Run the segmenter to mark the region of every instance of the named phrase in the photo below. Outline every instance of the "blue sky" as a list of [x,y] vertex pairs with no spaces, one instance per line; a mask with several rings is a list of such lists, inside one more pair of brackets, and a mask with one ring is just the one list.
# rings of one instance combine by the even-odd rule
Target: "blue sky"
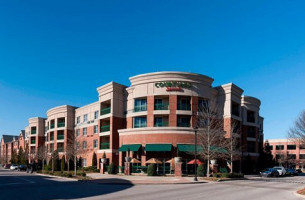
[[128,77],[143,73],[159,71],[184,71],[204,74],[215,78],[213,86],[233,82],[245,90],[244,94],[260,98],[262,102],[261,114],[265,119],[265,138],[283,138],[295,119],[305,107],[305,92],[304,88],[305,72],[305,22],[304,1],[197,1],[142,1],[32,1],[0,1],[0,134],[16,134],[27,125],[27,118],[35,116],[46,116],[46,111],[55,106],[66,104],[81,106],[97,100],[96,88],[111,81],[129,85]]

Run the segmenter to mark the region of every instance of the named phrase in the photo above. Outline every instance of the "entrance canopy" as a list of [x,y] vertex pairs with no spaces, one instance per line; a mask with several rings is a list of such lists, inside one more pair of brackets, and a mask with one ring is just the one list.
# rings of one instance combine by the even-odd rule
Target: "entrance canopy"
[[139,150],[141,146],[141,144],[125,144],[127,145],[122,145],[119,149],[120,152],[124,152],[129,151],[135,152]]
[[146,144],[146,146],[145,151],[156,152],[160,152],[171,151],[172,149],[172,144]]
[[[193,144],[177,144],[178,150],[182,152],[195,152],[195,145]],[[203,151],[203,148],[201,146],[197,145],[197,150],[198,152]]]

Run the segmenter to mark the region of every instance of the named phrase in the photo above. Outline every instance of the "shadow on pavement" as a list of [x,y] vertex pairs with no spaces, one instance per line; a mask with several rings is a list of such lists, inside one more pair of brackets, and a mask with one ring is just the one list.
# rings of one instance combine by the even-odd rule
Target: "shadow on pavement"
[[[103,181],[99,180],[89,181],[71,181],[63,179],[62,180],[55,178],[43,176],[31,175],[23,175],[17,174],[12,176],[0,175],[0,199],[26,199],[33,200],[40,199],[38,200],[55,199],[74,199],[90,197],[98,196],[121,191],[125,190],[129,188],[133,187],[133,184],[127,180],[115,178],[105,179]],[[104,184],[106,183],[114,183],[112,184]]]

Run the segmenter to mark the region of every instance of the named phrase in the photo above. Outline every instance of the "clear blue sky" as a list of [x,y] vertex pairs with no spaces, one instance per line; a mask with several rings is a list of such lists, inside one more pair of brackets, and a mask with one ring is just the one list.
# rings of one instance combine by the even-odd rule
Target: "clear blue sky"
[[236,84],[245,90],[244,94],[257,97],[262,100],[261,115],[265,117],[265,138],[283,138],[297,116],[305,106],[305,25],[305,1],[232,1],[180,1],[176,0],[160,1],[114,1],[23,1],[0,1],[0,134],[16,134],[27,125],[27,118],[35,116],[45,117],[47,109],[64,104],[81,106],[98,100],[96,88],[111,81],[129,85],[128,77],[143,73],[168,70],[194,72],[210,76],[215,79],[214,86],[231,82]]

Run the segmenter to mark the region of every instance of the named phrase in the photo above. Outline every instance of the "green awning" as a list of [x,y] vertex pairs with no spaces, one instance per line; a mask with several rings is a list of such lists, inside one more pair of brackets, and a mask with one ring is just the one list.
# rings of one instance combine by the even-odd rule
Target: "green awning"
[[[177,144],[178,150],[182,152],[194,152],[195,150],[195,145],[193,144]],[[203,150],[201,146],[197,145],[197,151],[199,152]]]
[[146,144],[145,151],[155,152],[159,152],[170,151],[172,150],[172,144]]
[[120,152],[132,151],[135,152],[139,150],[141,146],[141,144],[128,144],[126,145],[122,145],[119,149]]

